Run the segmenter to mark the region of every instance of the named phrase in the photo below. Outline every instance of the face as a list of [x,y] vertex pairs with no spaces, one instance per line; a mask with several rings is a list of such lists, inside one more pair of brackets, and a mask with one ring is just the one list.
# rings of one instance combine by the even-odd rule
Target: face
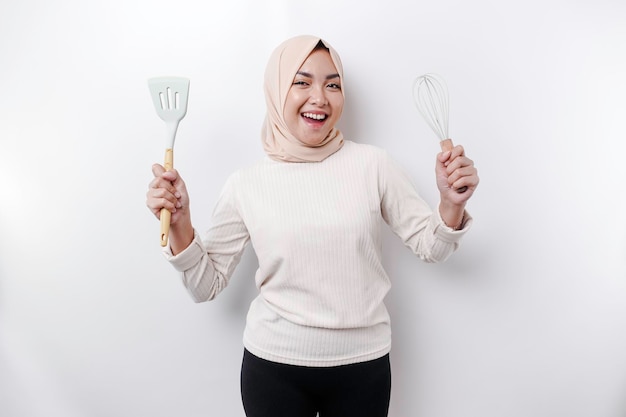
[[327,136],[341,116],[344,102],[340,77],[327,50],[320,49],[312,52],[304,62],[298,71],[288,92],[285,104],[283,117],[291,133],[304,144],[313,146],[322,142]]

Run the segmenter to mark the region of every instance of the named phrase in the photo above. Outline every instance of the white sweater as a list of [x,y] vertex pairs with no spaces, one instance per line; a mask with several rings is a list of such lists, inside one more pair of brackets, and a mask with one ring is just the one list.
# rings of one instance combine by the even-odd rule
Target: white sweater
[[381,227],[383,220],[417,256],[428,262],[444,261],[457,247],[459,240],[469,227],[472,219],[467,215],[463,230],[455,231],[444,225],[437,211],[433,212],[419,196],[408,178],[384,152],[376,147],[346,141],[342,149],[320,163],[287,163],[266,159],[251,167],[236,172],[227,181],[214,211],[212,225],[202,240],[197,233],[191,245],[174,257],[167,248],[166,256],[176,269],[182,272],[182,280],[195,302],[210,300],[225,288],[248,242],[252,242],[259,264],[255,279],[260,294],[251,304],[244,333],[244,346],[256,356],[276,362],[308,366],[333,366],[375,359],[389,352],[391,345],[390,319],[383,300],[392,283],[382,267]]

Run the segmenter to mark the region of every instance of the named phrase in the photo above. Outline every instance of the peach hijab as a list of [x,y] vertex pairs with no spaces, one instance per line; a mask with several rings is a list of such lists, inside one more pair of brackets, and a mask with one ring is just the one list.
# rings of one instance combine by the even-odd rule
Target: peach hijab
[[287,95],[297,71],[320,41],[329,49],[329,53],[338,73],[343,81],[343,70],[339,56],[333,48],[325,41],[317,37],[306,35],[294,37],[285,41],[277,47],[271,55],[265,71],[264,88],[267,107],[267,112],[261,133],[264,150],[273,160],[289,162],[320,162],[338,150],[343,146],[343,135],[337,128],[333,128],[322,142],[314,146],[304,144],[290,132],[284,119],[284,106]]

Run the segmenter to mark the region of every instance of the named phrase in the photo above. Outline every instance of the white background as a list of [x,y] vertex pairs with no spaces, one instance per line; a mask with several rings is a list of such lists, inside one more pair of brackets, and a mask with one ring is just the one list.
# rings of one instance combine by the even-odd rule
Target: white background
[[410,86],[417,75],[435,71],[446,78],[450,92],[450,133],[478,166],[482,183],[468,207],[476,221],[458,253],[445,264],[425,265],[411,255],[390,232],[385,236],[385,263],[395,285],[387,299],[394,331],[392,417],[622,417],[626,411],[626,242],[625,191],[626,3],[620,0],[432,1],[285,1],[25,0],[0,4],[0,356],[0,415],[10,417],[243,416],[238,387],[242,332],[248,304],[254,295],[255,254],[248,250],[229,287],[215,302],[194,305],[159,250],[158,224],[144,204],[151,163],[162,162],[165,130],[151,103],[146,79],[160,74],[190,77],[189,111],[179,127],[174,162],[189,184],[195,226],[204,231],[221,185],[230,173],[263,157],[259,134],[264,112],[262,75],[269,52],[285,38],[306,32],[324,37],[340,52],[345,68],[346,109],[340,126],[349,140],[383,146],[410,172],[425,199],[437,204],[432,165],[439,145],[413,105]]

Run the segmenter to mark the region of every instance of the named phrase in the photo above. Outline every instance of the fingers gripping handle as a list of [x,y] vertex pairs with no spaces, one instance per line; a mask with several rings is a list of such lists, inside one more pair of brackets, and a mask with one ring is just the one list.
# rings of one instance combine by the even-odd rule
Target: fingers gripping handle
[[[166,246],[168,242],[171,216],[171,212],[163,207],[160,213],[160,242],[162,247]],[[165,154],[165,158],[164,167],[166,171],[173,170],[173,148],[167,148]]]
[[[452,140],[448,138],[448,139],[441,140],[440,143],[442,151],[452,151],[452,150],[454,146]],[[466,192],[468,188],[467,186],[464,186],[457,189],[457,193],[462,193]]]

